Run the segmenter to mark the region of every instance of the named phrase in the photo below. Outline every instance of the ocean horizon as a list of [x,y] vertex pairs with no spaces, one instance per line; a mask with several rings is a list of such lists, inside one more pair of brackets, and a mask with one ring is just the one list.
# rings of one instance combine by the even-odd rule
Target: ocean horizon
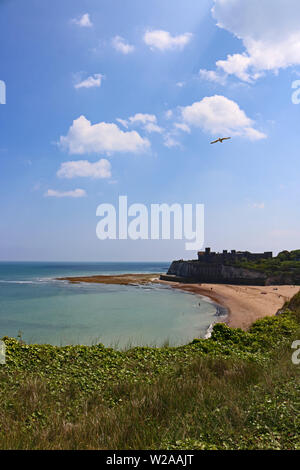
[[215,321],[216,307],[210,300],[160,284],[122,286],[102,284],[71,284],[66,281],[57,281],[57,277],[77,276],[108,275],[131,273],[166,273],[170,262],[55,262],[1,261],[0,266],[0,338],[4,336],[20,337],[27,343],[46,343],[54,345],[79,344],[89,345],[99,343],[120,349],[132,346],[160,346],[167,343],[173,346],[187,343],[197,337],[204,337],[210,325]]

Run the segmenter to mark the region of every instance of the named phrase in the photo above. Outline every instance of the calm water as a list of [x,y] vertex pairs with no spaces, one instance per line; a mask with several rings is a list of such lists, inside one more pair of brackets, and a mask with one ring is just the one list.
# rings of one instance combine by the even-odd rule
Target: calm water
[[29,343],[49,343],[54,345],[75,344],[90,344],[101,342],[108,346],[122,347],[131,345],[160,345],[167,340],[173,345],[186,343],[196,337],[204,336],[210,324],[215,321],[216,308],[212,303],[194,295],[162,286],[127,286],[88,284],[71,284],[53,279],[57,277],[103,274],[167,272],[168,263],[2,263],[0,265],[0,338],[4,336],[17,336],[20,331],[24,340]]

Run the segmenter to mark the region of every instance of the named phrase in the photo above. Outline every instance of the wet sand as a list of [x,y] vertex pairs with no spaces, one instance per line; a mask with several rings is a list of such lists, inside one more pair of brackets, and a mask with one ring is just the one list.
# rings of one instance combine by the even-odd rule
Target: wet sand
[[57,280],[64,280],[68,281],[72,283],[82,283],[80,282],[89,283],[114,284],[123,285],[134,285],[138,284],[141,285],[159,281],[160,274],[132,274],[110,275],[100,275],[81,277],[69,277],[57,278]]
[[228,312],[228,317],[226,322],[229,326],[246,330],[257,320],[266,316],[274,316],[278,310],[300,290],[300,286],[292,286],[288,285],[280,286],[245,286],[218,284],[187,284],[169,281],[163,281],[159,279],[160,274],[123,274],[121,275],[109,275],[78,277],[72,277],[58,278],[58,280],[66,280],[72,283],[84,282],[89,283],[117,284],[122,285],[132,285],[154,283],[159,283],[207,297],[219,305],[226,308]]

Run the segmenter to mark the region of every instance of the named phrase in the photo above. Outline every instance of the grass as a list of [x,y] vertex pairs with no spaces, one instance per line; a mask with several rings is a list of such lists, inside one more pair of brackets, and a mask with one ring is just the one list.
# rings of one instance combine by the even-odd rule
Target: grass
[[167,345],[160,348],[138,347],[125,351],[117,351],[102,345],[57,347],[46,345],[28,345],[11,338],[4,338],[7,349],[7,364],[0,366],[0,449],[299,449],[300,407],[299,367],[291,362],[291,341],[300,338],[300,293],[285,308],[280,316],[259,320],[246,332],[220,324],[215,326],[211,338],[207,340],[195,340],[189,345],[174,348]]

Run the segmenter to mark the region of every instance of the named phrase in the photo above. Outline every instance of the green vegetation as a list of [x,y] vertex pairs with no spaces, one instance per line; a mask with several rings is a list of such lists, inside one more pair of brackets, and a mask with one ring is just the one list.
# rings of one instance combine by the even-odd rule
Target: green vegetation
[[82,346],[55,347],[47,345],[28,345],[13,338],[4,338],[7,349],[7,364],[0,366],[0,449],[295,449],[299,448],[300,387],[299,378],[300,367],[291,362],[291,344],[294,339],[300,339],[300,293],[284,308],[282,315],[260,319],[246,332],[219,324],[214,327],[212,337],[207,340],[200,339],[181,347],[144,348],[140,347],[121,352],[99,345],[88,347]]
[[300,250],[290,251],[292,252],[284,251],[278,254],[278,256],[271,259],[265,259],[257,261],[239,260],[233,265],[236,266],[254,270],[264,273],[273,278],[281,278],[282,282],[286,282],[289,284],[293,283],[298,285],[300,282]]

